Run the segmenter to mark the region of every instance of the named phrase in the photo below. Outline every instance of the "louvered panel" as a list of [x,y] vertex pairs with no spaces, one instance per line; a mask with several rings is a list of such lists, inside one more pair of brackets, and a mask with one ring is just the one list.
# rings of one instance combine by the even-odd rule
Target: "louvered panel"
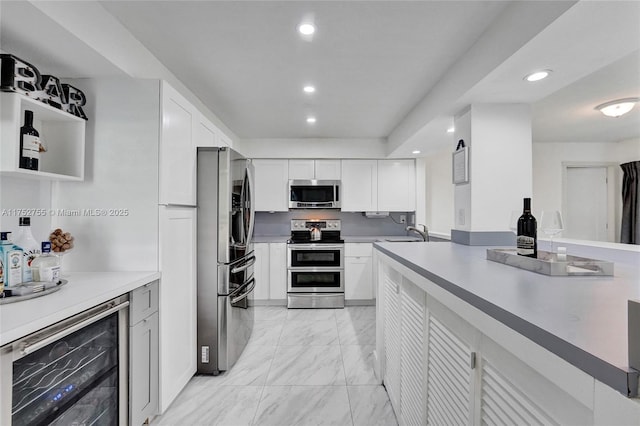
[[424,317],[425,311],[424,304],[412,297],[410,293],[404,291],[401,298],[402,313],[401,370],[401,413],[402,423],[409,425],[425,425],[425,412],[424,363]]
[[471,352],[469,347],[434,317],[430,315],[429,320],[428,369],[427,414],[427,423],[434,426],[445,425],[464,425],[469,424],[471,373],[469,362]]
[[558,424],[539,407],[534,403],[496,369],[485,360],[483,363],[482,380],[481,405],[481,418],[483,423],[492,424],[526,424],[530,425],[547,424]]
[[385,276],[384,295],[384,344],[385,368],[384,381],[387,392],[394,408],[397,412],[400,407],[398,406],[400,394],[400,337],[399,294],[397,293],[398,285]]

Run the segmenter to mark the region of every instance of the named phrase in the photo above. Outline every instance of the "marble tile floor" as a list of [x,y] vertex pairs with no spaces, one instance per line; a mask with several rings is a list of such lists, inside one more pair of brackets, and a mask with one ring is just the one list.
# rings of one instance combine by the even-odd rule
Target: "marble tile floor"
[[288,310],[284,307],[258,306],[255,310],[255,325],[250,342],[235,366],[229,371],[217,376],[195,376],[163,415],[155,418],[151,425],[168,425],[185,426],[206,425],[309,426],[313,425],[394,426],[397,422],[385,389],[377,382],[373,369],[373,351],[375,347],[375,307],[348,307],[344,309],[318,309]]

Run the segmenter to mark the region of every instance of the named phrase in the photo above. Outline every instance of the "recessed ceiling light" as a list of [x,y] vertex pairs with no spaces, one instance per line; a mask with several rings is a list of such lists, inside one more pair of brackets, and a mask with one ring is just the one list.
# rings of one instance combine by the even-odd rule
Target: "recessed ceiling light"
[[534,82],[539,81],[549,76],[552,71],[550,70],[541,70],[531,73],[524,77],[525,80],[529,82]]
[[599,111],[606,116],[616,118],[621,116],[631,111],[636,103],[640,101],[640,98],[625,98],[604,103],[595,107],[595,109]]
[[419,150],[416,150],[412,151],[412,154],[419,154],[422,152]]
[[316,123],[316,118],[314,117],[307,117],[306,122],[307,120],[307,123],[311,124]]
[[310,35],[314,34],[316,29],[314,25],[310,23],[303,23],[298,26],[298,31],[303,35],[309,36]]
[[308,85],[304,87],[303,90],[306,93],[314,93],[316,90],[314,86]]
[[447,129],[447,133],[453,133],[455,130],[455,128],[453,127],[451,127]]

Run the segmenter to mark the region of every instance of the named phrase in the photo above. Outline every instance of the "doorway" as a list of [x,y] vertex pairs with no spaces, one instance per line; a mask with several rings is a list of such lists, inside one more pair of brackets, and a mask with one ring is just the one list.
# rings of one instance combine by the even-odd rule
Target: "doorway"
[[607,164],[563,164],[563,183],[564,195],[563,212],[565,229],[562,235],[566,238],[586,240],[615,242],[616,238],[615,189],[615,165]]

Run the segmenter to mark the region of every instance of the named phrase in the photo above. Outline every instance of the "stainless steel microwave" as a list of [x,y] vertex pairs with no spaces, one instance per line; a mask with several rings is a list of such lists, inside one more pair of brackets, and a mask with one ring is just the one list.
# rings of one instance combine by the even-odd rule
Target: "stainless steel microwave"
[[340,180],[289,180],[289,209],[338,209],[341,207],[340,194]]

